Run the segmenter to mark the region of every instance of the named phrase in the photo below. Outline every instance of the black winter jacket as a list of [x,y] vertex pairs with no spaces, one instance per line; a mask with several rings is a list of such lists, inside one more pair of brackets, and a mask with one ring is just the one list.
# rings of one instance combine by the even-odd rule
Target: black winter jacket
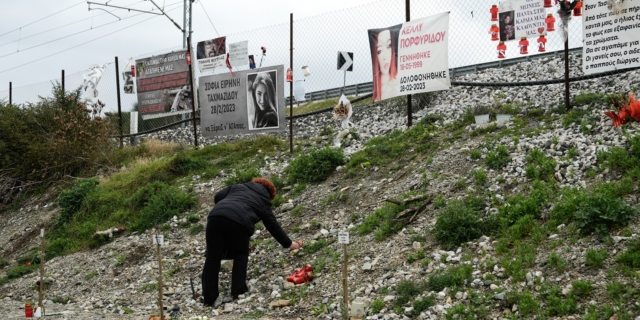
[[247,183],[232,185],[218,192],[214,198],[215,205],[209,214],[209,217],[222,217],[230,219],[242,225],[247,231],[250,237],[255,231],[255,224],[261,221],[270,233],[283,247],[287,248],[291,246],[292,242],[286,233],[281,227],[271,209],[271,204],[270,195],[266,188],[260,184],[252,182]]

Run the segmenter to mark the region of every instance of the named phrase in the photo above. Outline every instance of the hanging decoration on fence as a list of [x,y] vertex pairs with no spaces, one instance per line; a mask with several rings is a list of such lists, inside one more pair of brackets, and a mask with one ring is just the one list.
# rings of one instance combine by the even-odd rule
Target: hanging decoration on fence
[[640,0],[630,0],[620,4],[618,11],[610,12],[606,2],[594,0],[585,0],[583,8],[583,37],[584,41],[582,58],[583,58],[582,66],[585,74],[590,74],[630,68],[640,67],[640,32],[638,32],[637,7],[640,3]]
[[498,15],[499,9],[497,5],[492,5],[491,10],[490,8],[491,17],[491,21],[498,21]]
[[374,102],[403,95],[449,89],[451,85],[448,69],[449,11],[424,18],[385,28],[368,30],[373,70],[373,98]]
[[303,80],[296,80],[294,83],[294,93],[295,99],[297,102],[301,102],[306,100],[305,96],[306,92],[305,85],[305,81]]
[[547,31],[550,32],[556,31],[555,30],[555,24],[556,20],[553,14],[548,14],[546,18],[545,17],[545,22],[547,27]]
[[267,51],[266,47],[262,46],[261,48],[262,52],[262,55],[260,63],[259,68],[263,68],[262,67],[263,60],[266,55],[266,51]]
[[556,0],[557,5],[558,4],[559,8],[557,12],[560,18],[561,26],[562,30],[563,42],[568,40],[568,26],[575,8],[579,5],[581,8],[582,4],[580,0]]
[[236,72],[232,75],[227,73],[215,75],[200,77],[199,82],[200,102],[202,106],[201,117],[201,128],[203,136],[207,137],[264,132],[282,131],[286,128],[284,96],[284,86],[285,70],[283,65],[277,66]]
[[504,1],[500,3],[499,21],[500,35],[500,41],[507,41],[521,39],[524,37],[529,38],[536,38],[540,35],[546,34],[547,30],[545,23],[545,12],[543,0],[511,0],[509,1]]
[[493,24],[490,29],[489,32],[491,35],[491,39],[492,41],[496,41],[500,40],[500,30],[497,24]]
[[530,43],[529,42],[526,37],[522,37],[519,43],[520,53],[521,54],[528,54],[528,47]]
[[105,70],[107,65],[91,65],[87,71],[83,75],[84,82],[83,83],[83,89],[84,95],[82,96],[86,99],[92,99],[97,98],[99,93],[97,89],[98,84],[100,81]]
[[134,75],[133,73],[135,69],[133,66],[133,60],[131,57],[123,69],[126,70],[131,70],[122,72],[123,80],[123,90],[125,94],[134,94],[134,83],[133,79]]
[[255,60],[253,55],[249,55],[248,60],[249,58],[249,65],[250,69],[255,69],[256,67]]
[[137,75],[136,80],[138,104],[140,115],[144,120],[192,112],[195,102],[192,101],[191,88],[189,84],[189,68],[186,59],[187,49],[151,57],[143,59],[136,60],[136,71]]
[[243,66],[248,64],[247,58],[248,54],[248,41],[240,41],[242,42],[233,43],[229,44],[229,49],[228,54],[229,62],[232,67],[236,67]]
[[351,102],[345,97],[344,93],[340,98],[338,104],[334,108],[334,119],[341,120],[341,129],[350,129],[348,128],[354,124],[349,121],[353,113]]
[[226,48],[226,37],[220,37],[214,39],[198,42],[197,47],[197,54],[196,56],[200,72],[212,71],[217,68],[225,68]]

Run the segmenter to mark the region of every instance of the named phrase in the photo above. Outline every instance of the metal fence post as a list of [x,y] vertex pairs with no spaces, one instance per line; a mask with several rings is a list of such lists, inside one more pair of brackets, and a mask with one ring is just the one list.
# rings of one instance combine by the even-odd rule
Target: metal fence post
[[[195,149],[198,149],[198,142],[197,129],[195,109],[195,94],[196,88],[194,87],[193,78],[193,66],[192,68],[193,63],[189,63],[189,79],[191,86],[192,109],[192,119],[194,135],[194,139]],[[191,36],[189,35],[187,39],[188,45],[187,49],[190,55],[191,49]]]
[[565,76],[564,74],[565,82],[565,108],[568,112],[572,108],[570,104],[570,94],[569,73],[569,50],[568,35],[566,41],[565,39],[564,48],[565,70]]
[[120,82],[119,81],[119,67],[118,58],[119,57],[115,56],[115,64],[116,80],[116,84],[118,112],[119,129],[120,133],[120,148],[123,148],[123,124],[121,108]]
[[12,105],[12,82],[10,82],[9,85],[9,105]]
[[[293,80],[290,83],[290,96],[289,100],[290,106],[290,153],[293,153]],[[293,73],[293,12],[290,15],[290,69]]]
[[61,81],[62,91],[64,95],[65,89],[65,70],[63,69],[61,73]]
[[[412,126],[412,95],[410,94],[408,95],[407,96],[407,107],[408,119],[407,126],[410,127]],[[405,8],[406,10],[406,21],[409,22],[410,20],[410,0],[406,0]]]

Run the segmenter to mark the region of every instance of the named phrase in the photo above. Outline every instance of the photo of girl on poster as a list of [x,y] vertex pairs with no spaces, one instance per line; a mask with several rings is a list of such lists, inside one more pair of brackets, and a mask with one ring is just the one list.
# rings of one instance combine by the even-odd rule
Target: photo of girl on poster
[[373,70],[373,101],[375,102],[397,96],[399,92],[399,79],[397,78],[398,68],[398,44],[399,34],[403,24],[381,29],[374,29],[368,30]]
[[515,40],[514,14],[514,11],[508,11],[506,12],[500,12],[499,15],[500,40],[501,41]]
[[249,127],[250,130],[256,130],[273,128],[277,128],[279,125],[276,87],[273,80],[277,78],[277,70],[267,72],[247,74],[247,86],[248,90],[247,101],[247,112]]

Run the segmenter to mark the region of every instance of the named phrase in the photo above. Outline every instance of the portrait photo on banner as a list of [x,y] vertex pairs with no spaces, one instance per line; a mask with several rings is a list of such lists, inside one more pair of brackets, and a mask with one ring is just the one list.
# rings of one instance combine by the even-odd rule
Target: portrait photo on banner
[[197,47],[197,59],[204,59],[221,55],[226,54],[226,37],[220,37],[214,39],[198,42]]
[[499,14],[500,41],[507,41],[516,39],[515,35],[514,12],[512,9],[511,11],[501,12]]
[[399,83],[398,74],[398,41],[402,24],[394,26],[380,29],[374,29],[368,30],[372,61],[373,81],[373,101],[375,102],[399,95],[398,94]]
[[276,70],[266,72],[247,74],[247,113],[249,128],[251,130],[259,130],[279,127],[278,107],[278,95],[276,83],[278,74]]

